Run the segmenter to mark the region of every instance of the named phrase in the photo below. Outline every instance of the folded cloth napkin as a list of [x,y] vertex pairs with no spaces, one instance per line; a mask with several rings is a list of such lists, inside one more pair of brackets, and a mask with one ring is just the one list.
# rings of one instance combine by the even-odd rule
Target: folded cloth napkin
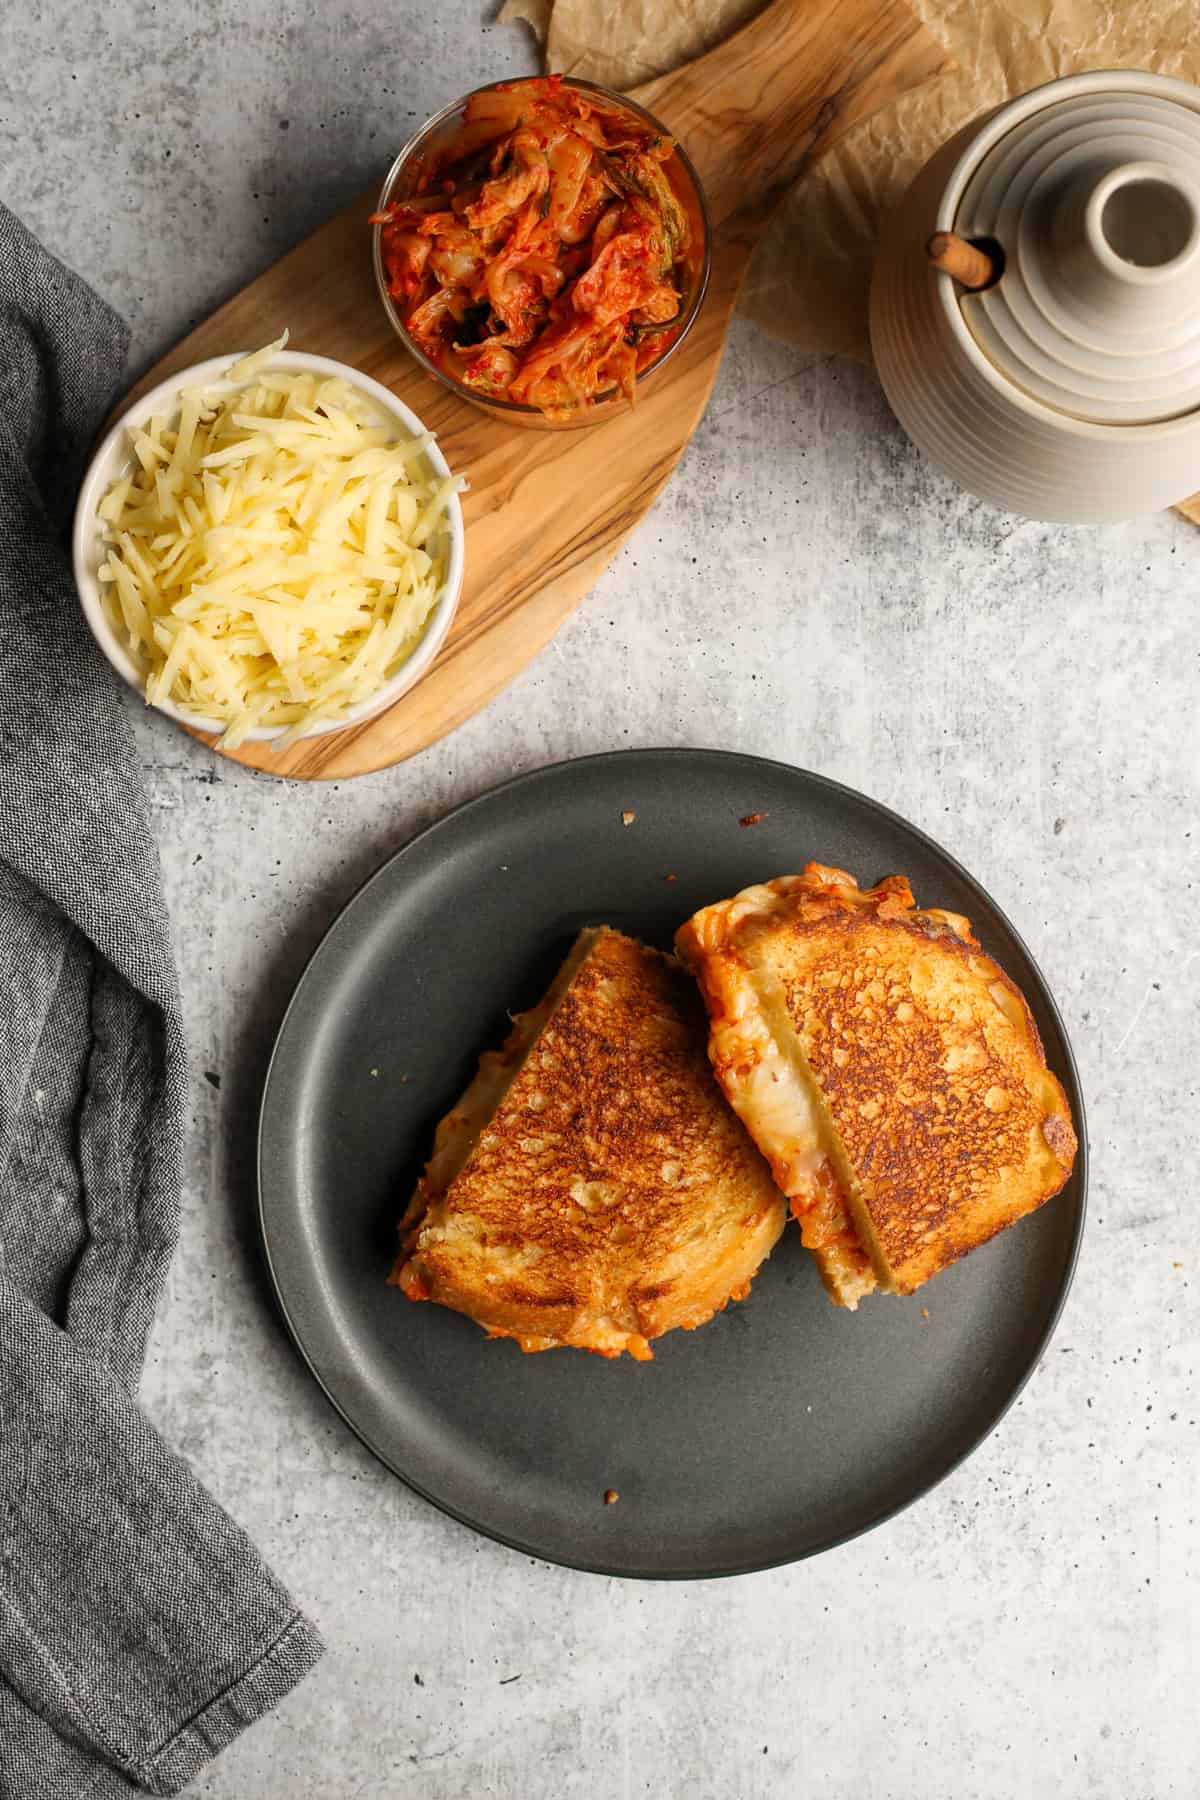
[[83,622],[63,542],[86,449],[113,398],[128,341],[123,324],[0,205],[0,1800],[91,1800],[112,1794],[178,1793],[210,1757],[293,1687],[320,1655],[320,1640],[245,1537],[159,1437],[133,1400],[149,1327],[177,1235],[181,1161],[188,1092],[179,1000],[157,855],[122,699]]

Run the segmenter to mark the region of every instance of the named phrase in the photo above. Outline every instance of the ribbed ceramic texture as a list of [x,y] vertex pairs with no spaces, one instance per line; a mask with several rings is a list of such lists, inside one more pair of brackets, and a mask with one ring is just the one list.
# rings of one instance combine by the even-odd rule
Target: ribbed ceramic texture
[[[1200,191],[1200,111],[1159,95],[1110,92],[1064,100],[1033,115],[1005,136],[976,168],[959,207],[955,228],[963,237],[990,237],[1005,247],[1008,260],[1003,281],[985,293],[961,295],[962,316],[982,350],[1004,375],[1056,410],[1098,422],[1144,423],[1183,415],[1200,405],[1200,235],[1195,200]],[[1114,253],[1110,233],[1125,248],[1157,261],[1134,263]]]
[[[1088,74],[1051,84],[973,122],[926,165],[883,233],[871,294],[871,335],[881,381],[899,419],[920,449],[967,490],[999,507],[1034,518],[1072,522],[1115,520],[1165,508],[1200,487],[1200,239],[1187,239],[1166,267],[1129,268],[1097,234],[1109,189],[1147,176],[1176,190],[1185,216],[1200,184],[1200,89],[1140,72]],[[924,246],[934,229],[995,238],[1005,251],[1005,276],[986,294],[970,296],[928,266]]]

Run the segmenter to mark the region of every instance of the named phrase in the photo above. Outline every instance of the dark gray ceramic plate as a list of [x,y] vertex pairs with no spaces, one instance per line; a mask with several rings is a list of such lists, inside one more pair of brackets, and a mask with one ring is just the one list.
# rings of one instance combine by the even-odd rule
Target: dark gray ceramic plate
[[626,752],[547,768],[462,807],[389,860],[342,913],[310,963],[283,1023],[267,1082],[260,1132],[260,1206],[268,1258],[287,1323],[320,1385],[363,1442],[418,1492],[474,1528],[542,1558],[623,1576],[697,1577],[745,1571],[813,1554],[872,1526],[925,1493],[993,1429],[1043,1354],[1070,1282],[1084,1215],[1086,1150],[1065,1193],[908,1300],[878,1296],[853,1315],[830,1306],[794,1226],[787,1230],[748,1298],[700,1330],[661,1338],[650,1365],[565,1351],[528,1356],[436,1305],[413,1305],[386,1284],[397,1213],[430,1143],[432,1126],[472,1074],[479,1050],[503,1039],[507,1012],[533,1003],[583,923],[606,921],[667,948],[675,926],[697,906],[815,859],[844,866],[865,882],[901,870],[923,903],[962,911],[1028,996],[1054,1068],[1083,1124],[1076,1070],[1056,1007],[1022,943],[980,886],[929,839],[872,801],[820,777],[768,761],[710,751]]

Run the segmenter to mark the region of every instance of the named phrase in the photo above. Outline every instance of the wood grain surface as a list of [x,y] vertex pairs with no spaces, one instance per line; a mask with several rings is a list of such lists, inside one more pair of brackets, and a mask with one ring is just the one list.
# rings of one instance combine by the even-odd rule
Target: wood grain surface
[[707,302],[671,361],[639,396],[636,409],[585,429],[553,431],[514,427],[449,394],[416,366],[392,331],[374,286],[368,221],[377,189],[318,231],[222,307],[149,371],[129,399],[183,367],[213,356],[256,348],[288,328],[291,347],[339,359],[388,386],[434,431],[453,470],[465,474],[466,576],[457,616],[438,660],[416,688],[385,712],[360,725],[275,752],[269,743],[248,743],[227,754],[242,763],[295,779],[340,779],[393,765],[428,746],[481,708],[529,663],[586,593],[662,489],[705,410],[744,270],[777,198],[805,167],[870,112],[946,67],[945,51],[900,0],[775,0],[747,26],[701,59],[637,89],[634,97],[661,117],[690,153],[705,191],[712,225],[712,269]]

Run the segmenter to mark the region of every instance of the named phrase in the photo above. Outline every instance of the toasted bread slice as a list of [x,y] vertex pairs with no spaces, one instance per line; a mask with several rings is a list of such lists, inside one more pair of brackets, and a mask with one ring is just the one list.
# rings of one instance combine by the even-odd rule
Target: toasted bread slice
[[719,1082],[775,1171],[834,1301],[850,1307],[876,1286],[905,1294],[1057,1193],[1070,1175],[1078,1142],[1062,1087],[1047,1069],[1037,1029],[1022,994],[995,961],[980,949],[965,918],[941,910],[917,910],[907,881],[896,875],[865,891],[844,871],[810,863],[802,876],[776,879],[698,913],[677,934],[678,953],[697,976],[710,1013],[710,1053]]
[[514,1337],[526,1351],[573,1344],[610,1356],[650,1357],[649,1340],[675,1327],[693,1328],[749,1289],[750,1280],[782,1231],[787,1209],[765,1162],[725,1103],[707,1061],[705,1015],[692,983],[673,959],[606,927],[583,932],[542,1003],[517,1019],[502,1051],[483,1056],[478,1075],[437,1129],[434,1152],[401,1224],[403,1250],[391,1277],[411,1299],[432,1299],[468,1315],[494,1336]]

